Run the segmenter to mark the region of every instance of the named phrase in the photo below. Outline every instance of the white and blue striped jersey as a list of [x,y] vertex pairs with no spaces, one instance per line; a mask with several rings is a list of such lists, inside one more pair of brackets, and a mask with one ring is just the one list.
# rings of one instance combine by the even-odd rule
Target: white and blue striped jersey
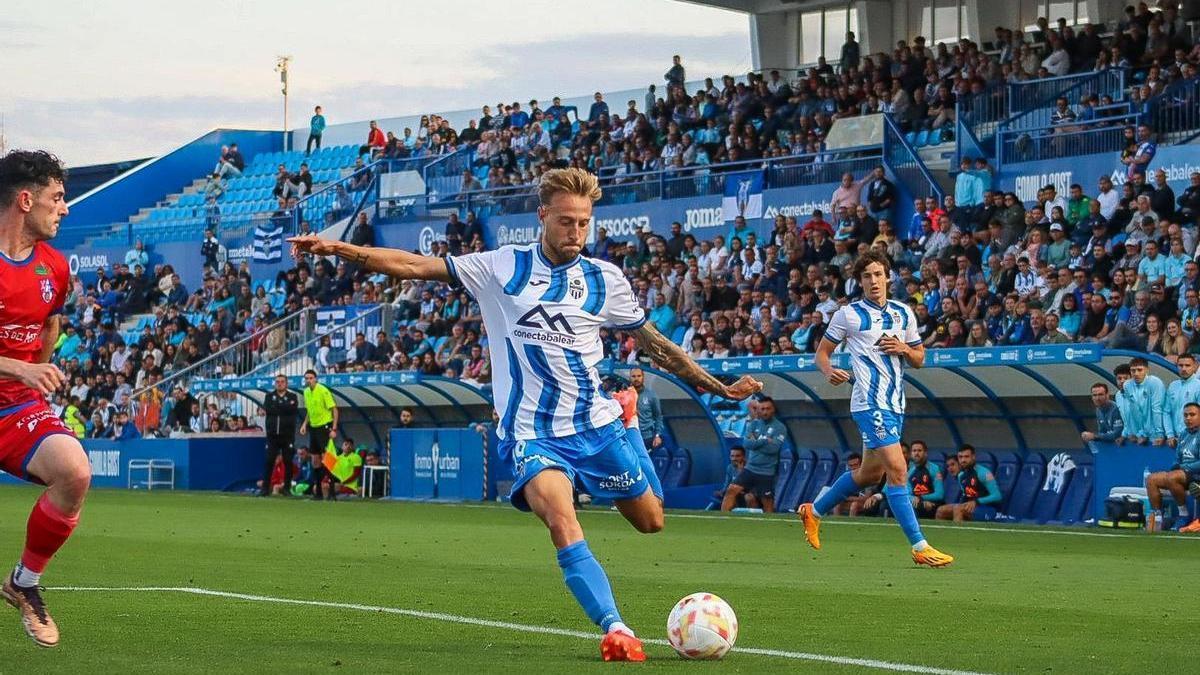
[[601,391],[596,365],[604,357],[599,332],[602,325],[631,330],[644,324],[647,316],[619,268],[607,262],[577,256],[573,261],[557,266],[550,264],[537,242],[522,246],[508,245],[497,250],[447,258],[448,272],[478,301],[490,344],[494,400],[500,423],[497,432],[501,439],[528,440],[566,437],[603,426],[621,417],[621,406]]
[[921,343],[916,319],[909,305],[889,299],[882,307],[865,298],[839,308],[834,314],[823,337],[837,344],[845,342],[855,378],[851,398],[851,412],[882,410],[903,415],[905,407],[905,389],[902,377],[903,362],[901,357],[885,355],[877,346],[880,339],[886,335],[895,336],[912,347]]

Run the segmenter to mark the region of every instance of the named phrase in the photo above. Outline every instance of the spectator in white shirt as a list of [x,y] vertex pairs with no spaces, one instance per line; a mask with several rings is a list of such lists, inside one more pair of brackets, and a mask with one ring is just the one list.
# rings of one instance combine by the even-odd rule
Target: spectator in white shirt
[[1095,199],[1100,205],[1100,213],[1106,220],[1111,219],[1119,206],[1121,196],[1119,192],[1115,189],[1109,176],[1102,176],[1099,180],[1099,192]]
[[1042,66],[1054,77],[1066,76],[1070,72],[1070,56],[1065,49],[1063,41],[1055,35],[1052,34],[1050,40],[1052,52],[1042,62]]

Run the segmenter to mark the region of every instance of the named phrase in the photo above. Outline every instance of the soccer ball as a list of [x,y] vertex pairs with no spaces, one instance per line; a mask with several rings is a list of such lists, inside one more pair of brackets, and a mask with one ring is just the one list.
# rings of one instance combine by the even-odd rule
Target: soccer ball
[[667,626],[669,643],[680,655],[687,659],[717,660],[722,658],[734,645],[738,632],[737,618],[729,604],[714,594],[701,592],[686,596],[677,603],[669,615]]

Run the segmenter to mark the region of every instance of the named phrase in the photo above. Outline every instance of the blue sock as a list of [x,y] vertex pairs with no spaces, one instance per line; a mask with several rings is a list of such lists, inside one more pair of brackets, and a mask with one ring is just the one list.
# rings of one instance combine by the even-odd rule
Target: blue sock
[[835,506],[862,489],[854,481],[851,471],[846,471],[819,497],[814,501],[814,511],[817,516],[822,517],[833,510]]
[[662,486],[639,430],[635,427],[626,430],[628,442],[638,451],[639,457],[639,465],[650,484],[650,488],[655,495],[661,500],[664,494]]
[[907,485],[887,485],[883,491],[892,512],[898,523],[912,545],[916,545],[924,540],[915,511],[911,502]]
[[589,549],[586,541],[580,541],[558,550],[557,555],[558,564],[562,569],[565,582],[589,618],[606,633],[612,624],[621,621],[607,576]]

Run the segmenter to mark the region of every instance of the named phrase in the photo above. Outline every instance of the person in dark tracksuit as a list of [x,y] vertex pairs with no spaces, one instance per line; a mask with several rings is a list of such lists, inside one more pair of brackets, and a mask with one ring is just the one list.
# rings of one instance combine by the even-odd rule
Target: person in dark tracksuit
[[281,495],[290,496],[293,476],[295,448],[294,444],[296,425],[299,403],[297,395],[289,390],[286,375],[277,375],[274,390],[267,394],[262,405],[266,413],[265,427],[266,437],[266,459],[260,496],[269,496],[271,491],[271,475],[277,458],[282,454],[284,470],[284,481]]

